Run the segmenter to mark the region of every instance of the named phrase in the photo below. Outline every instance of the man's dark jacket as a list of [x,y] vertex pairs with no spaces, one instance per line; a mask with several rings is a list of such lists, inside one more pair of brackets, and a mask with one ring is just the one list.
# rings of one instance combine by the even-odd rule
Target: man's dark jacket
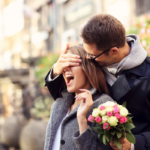
[[[145,61],[140,65],[132,69],[124,71],[117,79],[111,88],[108,84],[108,86],[109,92],[110,90],[110,95],[113,99],[117,101],[118,104],[123,104],[123,102],[126,102],[127,106],[127,108],[133,117],[133,122],[135,126],[135,127],[132,131],[136,139],[136,143],[134,146],[135,150],[150,150],[150,57],[147,57]],[[45,79],[46,84],[45,84],[48,88],[53,98],[56,99],[61,96],[59,95],[60,91],[62,90],[60,86],[62,82],[64,82],[62,75],[61,75],[54,80],[50,81],[47,80],[49,73],[48,74]]]

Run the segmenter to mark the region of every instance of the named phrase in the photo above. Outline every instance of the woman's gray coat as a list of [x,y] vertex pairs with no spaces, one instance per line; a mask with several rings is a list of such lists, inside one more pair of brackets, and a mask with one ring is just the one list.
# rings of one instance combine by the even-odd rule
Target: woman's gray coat
[[[97,138],[96,139],[96,134],[92,131],[91,127],[95,124],[88,121],[87,120],[88,125],[88,129],[85,131],[80,135],[79,132],[79,128],[76,115],[77,113],[78,108],[80,104],[63,120],[61,128],[60,150],[112,150],[112,149],[109,144],[107,146],[101,143],[100,144]],[[51,108],[50,120],[47,126],[47,129],[45,142],[45,146],[44,150],[51,150],[57,130],[62,120],[66,114],[70,106],[73,104],[74,100],[74,94],[68,93],[65,89],[62,93],[63,98],[58,98],[53,104]],[[113,101],[112,98],[105,94],[99,96],[94,88],[89,91],[91,91],[94,103],[92,107],[90,109],[87,115],[87,117],[92,114],[92,110],[96,107],[97,107],[101,104],[107,101]]]

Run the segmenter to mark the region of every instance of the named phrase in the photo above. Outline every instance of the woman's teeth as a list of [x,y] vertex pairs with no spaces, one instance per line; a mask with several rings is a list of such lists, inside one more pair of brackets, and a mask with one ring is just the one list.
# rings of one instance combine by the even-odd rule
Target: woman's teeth
[[66,75],[65,74],[66,78],[70,77],[74,77],[71,75]]
[[70,85],[72,82],[74,78],[74,77],[69,75],[67,76],[66,77],[67,85]]

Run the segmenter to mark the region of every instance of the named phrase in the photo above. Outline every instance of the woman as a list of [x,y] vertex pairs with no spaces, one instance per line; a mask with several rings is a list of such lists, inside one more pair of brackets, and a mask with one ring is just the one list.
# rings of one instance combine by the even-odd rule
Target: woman
[[82,61],[81,65],[76,67],[69,67],[64,70],[63,75],[66,84],[65,85],[67,90],[64,90],[61,94],[62,96],[56,100],[53,104],[51,108],[51,116],[47,128],[45,144],[45,150],[103,150],[103,149],[107,150],[112,149],[109,145],[104,145],[99,142],[96,135],[91,128],[96,125],[95,124],[87,121],[88,116],[91,114],[93,109],[103,103],[107,101],[112,101],[112,99],[108,96],[108,92],[104,76],[102,71],[100,67],[90,60],[86,60],[86,52],[80,44],[76,46],[72,47],[67,52],[79,55],[81,57]]

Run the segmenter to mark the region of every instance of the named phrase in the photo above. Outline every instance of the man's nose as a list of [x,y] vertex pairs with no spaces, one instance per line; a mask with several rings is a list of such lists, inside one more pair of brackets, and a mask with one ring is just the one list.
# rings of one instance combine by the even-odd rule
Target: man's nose
[[87,54],[86,58],[89,59],[91,59],[88,54]]

